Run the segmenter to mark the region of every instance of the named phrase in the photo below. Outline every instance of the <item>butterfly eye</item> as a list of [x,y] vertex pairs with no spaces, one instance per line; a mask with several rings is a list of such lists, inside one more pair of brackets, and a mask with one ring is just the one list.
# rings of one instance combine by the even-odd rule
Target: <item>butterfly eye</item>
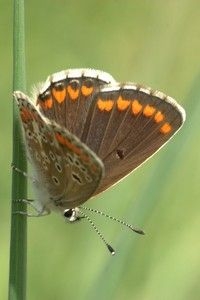
[[73,210],[71,209],[67,209],[63,212],[65,213],[63,214],[65,218],[70,219],[73,214]]

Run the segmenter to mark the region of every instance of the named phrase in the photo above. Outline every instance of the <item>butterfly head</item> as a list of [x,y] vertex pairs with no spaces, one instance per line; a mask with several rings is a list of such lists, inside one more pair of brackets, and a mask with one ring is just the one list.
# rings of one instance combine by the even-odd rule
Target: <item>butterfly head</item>
[[76,221],[81,221],[79,220],[83,217],[80,215],[80,211],[78,207],[73,208],[66,209],[63,211],[63,215],[66,221],[69,221],[67,222],[72,223]]

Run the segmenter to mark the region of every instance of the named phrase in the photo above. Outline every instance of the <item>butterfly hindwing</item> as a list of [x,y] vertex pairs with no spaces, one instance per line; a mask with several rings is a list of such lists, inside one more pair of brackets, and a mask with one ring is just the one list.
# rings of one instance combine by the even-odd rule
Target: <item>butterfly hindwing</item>
[[86,146],[77,138],[68,131],[52,121],[52,122],[42,116],[26,95],[20,92],[15,92],[14,94],[18,104],[20,112],[20,116],[25,134],[25,139],[29,158],[37,179],[37,188],[43,190],[47,199],[43,201],[47,201],[51,207],[55,205],[56,201],[59,201],[59,206],[69,208],[74,207],[85,201],[93,194],[100,182],[103,172],[103,165],[100,159]]

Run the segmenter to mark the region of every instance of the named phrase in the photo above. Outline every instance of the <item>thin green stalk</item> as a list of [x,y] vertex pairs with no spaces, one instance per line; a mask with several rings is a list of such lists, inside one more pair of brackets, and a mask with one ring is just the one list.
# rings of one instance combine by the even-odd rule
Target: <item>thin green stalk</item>
[[[13,170],[12,179],[12,198],[11,221],[11,230],[10,253],[10,262],[9,285],[9,300],[22,300],[26,299],[26,271],[27,249],[27,218],[19,214],[15,214],[16,211],[26,211],[26,206],[22,203],[15,201],[18,199],[26,198],[27,186],[25,177]],[[14,0],[14,10],[13,33],[13,90],[25,90],[25,63],[24,30],[24,0]],[[13,107],[13,164],[23,171],[26,171],[26,161],[22,141],[21,130],[18,118],[18,111],[14,102]]]

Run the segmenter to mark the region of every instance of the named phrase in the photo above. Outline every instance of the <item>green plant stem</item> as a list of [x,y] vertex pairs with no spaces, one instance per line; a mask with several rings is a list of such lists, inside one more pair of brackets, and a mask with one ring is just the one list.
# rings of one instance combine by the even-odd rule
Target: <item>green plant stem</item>
[[[16,200],[26,198],[27,189],[26,178],[15,171],[13,171],[12,178],[12,197],[11,220],[11,229],[10,252],[9,288],[9,300],[22,300],[26,299],[26,271],[27,249],[27,218],[19,214],[15,214],[16,211],[26,211],[26,205]],[[14,10],[13,33],[13,90],[25,90],[25,63],[24,30],[24,0],[14,0]],[[23,171],[26,171],[26,162],[22,140],[21,130],[18,118],[18,111],[14,102],[13,107],[13,164]]]

